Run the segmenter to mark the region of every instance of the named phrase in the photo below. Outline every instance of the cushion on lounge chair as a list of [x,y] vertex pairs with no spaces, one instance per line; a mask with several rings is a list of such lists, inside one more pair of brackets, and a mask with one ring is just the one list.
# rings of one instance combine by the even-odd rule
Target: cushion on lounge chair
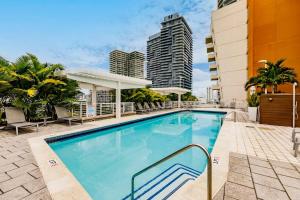
[[13,107],[5,107],[5,112],[6,116],[7,124],[11,124],[23,122],[26,122],[25,116],[23,110],[19,108]]
[[56,113],[58,118],[60,119],[64,119],[71,118],[72,116],[70,112],[68,112],[68,110],[66,108],[57,106],[54,106],[55,108]]

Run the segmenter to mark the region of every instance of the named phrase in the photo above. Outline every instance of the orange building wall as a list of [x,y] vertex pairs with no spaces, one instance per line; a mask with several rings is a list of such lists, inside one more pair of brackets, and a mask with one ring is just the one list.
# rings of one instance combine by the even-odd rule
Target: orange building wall
[[[248,29],[249,27],[248,36],[248,77],[255,75],[258,67],[263,66],[263,64],[257,62],[260,60],[268,60],[274,62],[281,58],[286,58],[284,65],[295,68],[298,78],[297,78],[300,84],[300,0],[248,0]],[[292,87],[290,84],[279,87],[279,91],[284,92],[292,92]],[[300,92],[300,87],[298,87],[298,92]]]

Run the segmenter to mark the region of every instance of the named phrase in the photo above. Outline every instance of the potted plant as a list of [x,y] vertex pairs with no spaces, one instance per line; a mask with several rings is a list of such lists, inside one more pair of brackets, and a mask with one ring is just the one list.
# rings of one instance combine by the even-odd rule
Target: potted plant
[[248,102],[248,112],[249,120],[252,121],[256,121],[257,119],[257,109],[258,111],[257,107],[259,106],[259,96],[255,93],[254,93],[250,95],[247,100]]

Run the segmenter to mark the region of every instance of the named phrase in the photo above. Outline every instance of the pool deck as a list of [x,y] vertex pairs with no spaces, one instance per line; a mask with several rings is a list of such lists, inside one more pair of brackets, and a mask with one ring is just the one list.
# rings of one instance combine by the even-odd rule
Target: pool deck
[[[109,119],[93,122],[87,122],[82,125],[75,124],[70,127],[63,124],[50,124],[45,127],[41,127],[38,133],[34,132],[34,129],[28,129],[21,131],[19,136],[15,136],[14,131],[0,130],[0,200],[13,199],[51,199],[49,192],[45,185],[44,180],[37,163],[34,158],[28,143],[28,139],[38,137],[47,137],[54,132],[60,134],[68,132],[93,128],[123,121],[133,120],[165,113],[171,111],[163,111],[149,114],[128,116],[124,117],[120,120],[113,119]],[[230,196],[230,191],[235,191],[236,189],[230,181],[230,172],[228,177],[226,173],[232,169],[230,163],[232,159],[230,155],[223,157],[220,151],[225,148],[229,152],[234,152],[260,159],[266,159],[284,162],[288,167],[290,162],[296,167],[300,165],[300,159],[293,156],[291,137],[291,128],[285,127],[256,124],[247,122],[247,114],[242,112],[238,112],[236,124],[228,118],[221,129],[223,138],[218,138],[214,151],[214,158],[220,158],[220,162],[213,165],[214,173],[220,173],[217,170],[222,168],[221,173],[225,174],[218,181],[214,182],[215,195],[219,190],[221,194],[226,180],[225,191],[223,194],[224,199],[247,199],[245,195],[240,198],[235,198],[239,196]],[[177,192],[172,199],[182,199],[184,194],[184,199],[196,199],[200,187],[190,186],[188,185]],[[295,188],[291,188],[294,194],[299,194]],[[290,188],[286,189],[285,185],[281,182],[285,190],[282,192],[287,192]],[[255,194],[258,194],[257,187],[254,187]],[[294,183],[299,186],[299,179]],[[287,195],[291,200],[293,195]],[[58,188],[53,187],[49,190],[54,190]],[[255,175],[251,175],[253,181]],[[203,188],[205,182],[201,182]],[[62,184],[56,183],[57,187]],[[216,111],[221,109],[212,109]],[[42,151],[39,155],[43,155]]]

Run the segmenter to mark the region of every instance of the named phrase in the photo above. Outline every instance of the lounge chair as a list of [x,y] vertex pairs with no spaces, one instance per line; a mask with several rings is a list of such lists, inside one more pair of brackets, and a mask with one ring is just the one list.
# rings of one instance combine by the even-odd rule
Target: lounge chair
[[144,101],[144,106],[146,110],[150,111],[154,111],[153,110],[146,101],[145,103]]
[[159,108],[155,106],[156,105],[152,102],[150,102],[150,107],[151,105],[152,110],[157,111],[159,110]]
[[158,108],[162,110],[163,109],[165,108],[159,103],[161,102],[156,102]]
[[164,102],[164,107],[167,109],[172,109],[173,107],[172,106],[172,102]]
[[6,118],[7,122],[7,126],[15,127],[16,131],[16,135],[18,135],[18,129],[20,128],[36,126],[36,131],[38,132],[39,125],[38,124],[38,123],[27,122],[25,118],[25,116],[23,110],[15,107],[7,107],[3,108],[5,109]]
[[137,107],[136,112],[139,113],[144,113],[149,111],[145,109],[144,109],[142,105],[140,104],[142,103],[137,103],[136,105]]
[[83,122],[83,118],[79,117],[73,117],[71,113],[72,112],[69,112],[66,108],[57,106],[53,106],[55,107],[56,114],[57,116],[57,120],[69,121],[68,122],[69,126],[71,126],[72,121],[80,121],[81,125]]

